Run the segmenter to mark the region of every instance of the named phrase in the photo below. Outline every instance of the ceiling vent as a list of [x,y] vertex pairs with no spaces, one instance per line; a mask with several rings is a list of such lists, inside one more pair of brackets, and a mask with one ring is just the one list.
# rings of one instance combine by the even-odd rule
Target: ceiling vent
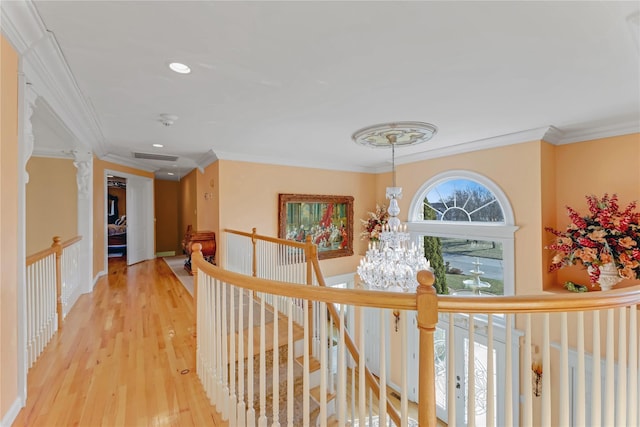
[[178,156],[165,155],[146,153],[134,152],[134,157],[138,159],[156,160],[174,162],[178,160]]

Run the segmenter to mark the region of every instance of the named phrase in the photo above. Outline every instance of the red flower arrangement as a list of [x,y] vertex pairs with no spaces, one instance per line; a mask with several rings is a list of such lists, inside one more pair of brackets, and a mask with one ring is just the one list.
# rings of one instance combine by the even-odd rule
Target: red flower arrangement
[[600,267],[613,262],[621,278],[635,279],[640,277],[640,213],[634,212],[636,202],[630,203],[622,212],[618,205],[618,198],[616,194],[609,196],[606,192],[600,200],[595,196],[586,196],[590,215],[582,216],[572,208],[567,206],[568,214],[571,220],[565,231],[559,231],[549,227],[544,228],[556,236],[555,242],[546,248],[557,251],[548,270],[554,271],[563,267],[580,263],[589,268],[591,285],[597,283],[600,276]]
[[364,229],[360,234],[361,240],[367,239],[371,241],[378,241],[380,233],[382,232],[382,227],[387,223],[389,216],[385,205],[380,205],[376,204],[376,210],[373,212],[368,212],[368,218],[360,220]]

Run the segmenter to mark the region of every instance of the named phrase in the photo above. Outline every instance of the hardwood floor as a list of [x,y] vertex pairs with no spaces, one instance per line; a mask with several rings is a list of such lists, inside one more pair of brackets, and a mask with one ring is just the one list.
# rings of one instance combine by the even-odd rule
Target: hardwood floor
[[226,426],[209,402],[197,377],[195,363],[195,309],[192,298],[160,258],[127,267],[124,259],[110,259],[108,275],[99,280],[92,294],[82,295],[67,317],[62,330],[55,335],[28,374],[28,400],[13,425],[23,426]]

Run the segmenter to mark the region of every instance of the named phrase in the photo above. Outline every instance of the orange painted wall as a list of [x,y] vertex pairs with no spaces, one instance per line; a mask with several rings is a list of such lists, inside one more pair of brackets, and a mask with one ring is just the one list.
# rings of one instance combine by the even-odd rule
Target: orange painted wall
[[94,246],[93,251],[93,273],[94,277],[101,273],[107,271],[104,260],[105,254],[105,230],[106,226],[105,221],[105,203],[106,199],[105,170],[117,171],[129,174],[141,176],[153,179],[155,174],[148,172],[125,166],[101,160],[95,157],[93,158],[93,222],[93,242]]
[[29,175],[29,181],[26,187],[26,255],[51,247],[53,236],[60,236],[63,242],[76,236],[78,231],[78,210],[76,174],[77,170],[71,159],[61,159],[37,157],[32,157],[27,164],[27,171]]
[[[640,158],[640,133],[588,141],[556,147],[556,191],[555,228],[564,229],[569,223],[566,206],[569,206],[584,214],[588,212],[585,196],[591,193],[601,197],[604,193],[618,193],[620,206],[624,207],[634,200],[640,201],[640,170],[638,166]],[[582,268],[576,267],[560,269],[557,273],[549,274],[552,282],[560,285],[569,280],[588,285],[588,276]],[[545,266],[549,263],[553,253],[546,250]],[[546,233],[545,243],[549,243],[553,240],[550,234]],[[625,280],[626,284],[632,283]]]
[[198,217],[196,196],[197,174],[199,172],[195,169],[180,180],[180,192],[179,196],[180,200],[179,219],[179,235],[181,240],[184,236],[187,226],[192,225],[193,230],[197,230],[198,225],[197,220]]
[[18,240],[17,226],[18,222],[18,114],[18,56],[16,52],[4,37],[0,34],[0,92],[1,96],[0,107],[0,267],[1,271],[0,280],[0,419],[3,419],[18,397],[17,374],[18,370],[17,349],[17,327],[18,321],[17,310]]
[[196,180],[196,198],[197,220],[197,229],[215,231],[217,236],[218,214],[218,209],[219,205],[216,190],[218,178],[218,161],[204,169],[204,173],[195,170]]
[[[354,256],[322,260],[320,264],[326,277],[353,272],[366,248],[366,242],[359,240],[360,225],[359,218],[365,218],[366,212],[375,208],[375,176],[370,174],[259,164],[235,161],[219,160],[220,190],[219,194],[220,212],[219,226],[221,230],[227,228],[243,231],[250,231],[255,226],[259,234],[270,236],[278,236],[278,193],[286,193],[354,196]],[[224,261],[224,238],[218,238],[218,262]]]
[[161,252],[174,251],[178,254],[181,254],[181,239],[179,235],[178,219],[180,183],[176,181],[161,180],[156,179],[154,183],[155,209],[155,215],[156,221],[155,225],[156,243],[156,252]]
[[440,173],[451,170],[466,170],[478,173],[490,179],[501,188],[508,198],[513,210],[516,224],[519,228],[515,235],[515,281],[517,294],[537,293],[541,291],[542,275],[541,265],[542,255],[540,248],[542,244],[541,228],[543,224],[540,208],[542,197],[541,189],[542,177],[542,148],[543,142],[535,141],[526,143],[426,160],[404,165],[397,166],[396,178],[397,184],[403,187],[404,197],[399,203],[401,210],[400,219],[406,220],[411,199],[421,186],[432,177]]

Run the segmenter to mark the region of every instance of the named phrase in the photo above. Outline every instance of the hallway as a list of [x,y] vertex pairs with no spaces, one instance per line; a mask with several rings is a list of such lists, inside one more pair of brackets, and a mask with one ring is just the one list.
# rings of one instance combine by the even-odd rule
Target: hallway
[[221,426],[225,425],[208,401],[196,374],[195,361],[195,308],[192,298],[161,258],[127,267],[124,259],[112,259],[109,263],[109,273],[98,281],[92,294],[82,295],[67,317],[62,330],[56,334],[29,372],[27,405],[21,410],[13,426]]

